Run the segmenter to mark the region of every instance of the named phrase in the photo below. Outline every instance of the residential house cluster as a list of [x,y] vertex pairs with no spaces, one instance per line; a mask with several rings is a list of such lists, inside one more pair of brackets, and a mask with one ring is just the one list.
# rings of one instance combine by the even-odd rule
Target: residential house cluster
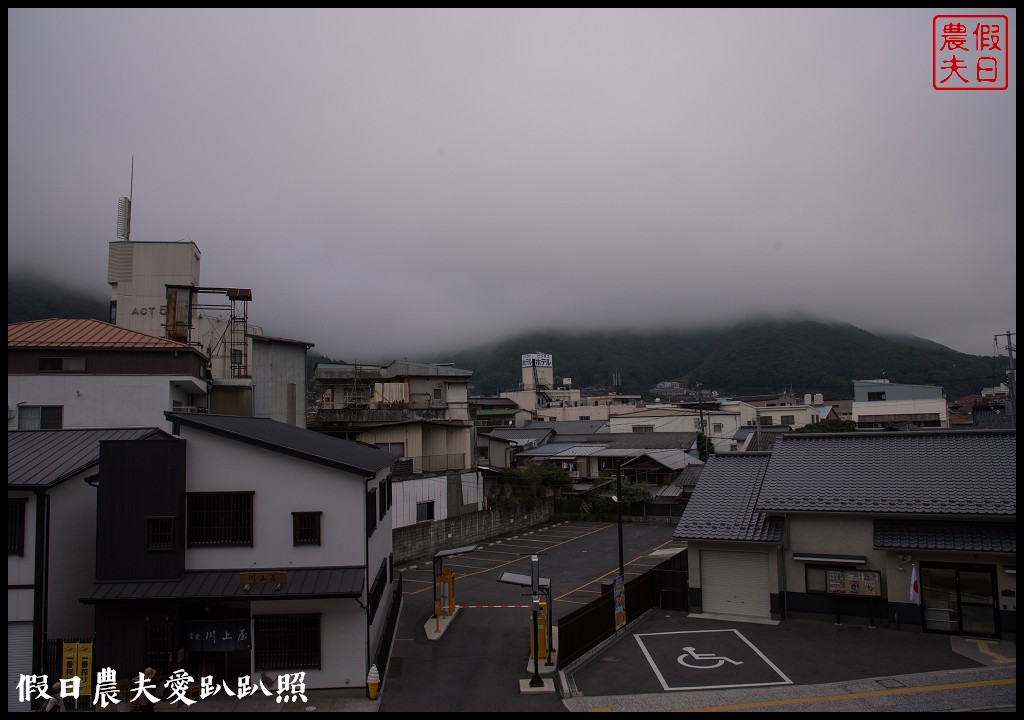
[[[128,677],[146,667],[222,678],[304,672],[307,687],[361,687],[380,652],[386,652],[388,619],[397,609],[394,566],[400,546],[437,549],[450,540],[421,530],[488,509],[488,484],[508,469],[542,461],[564,469],[573,482],[568,494],[611,493],[619,480],[645,485],[658,503],[679,507],[676,536],[689,544],[690,603],[694,611],[774,619],[797,615],[850,615],[918,625],[928,631],[998,636],[1015,633],[1015,429],[955,430],[941,389],[876,380],[853,381],[854,401],[844,404],[782,394],[643,404],[637,395],[584,396],[568,378],[556,378],[551,354],[523,354],[521,386],[490,399],[469,396],[470,371],[446,363],[318,364],[312,377],[316,402],[307,408],[305,358],[311,343],[269,336],[248,322],[249,289],[200,286],[199,251],[192,243],[116,243],[110,247],[111,321],[55,320],[10,324],[8,330],[9,710],[28,709],[13,698],[19,673],[49,671],[48,646],[63,640],[94,643],[94,661]],[[835,434],[792,432],[836,419],[852,419],[859,432]],[[906,594],[912,575],[923,584],[920,604]],[[709,457],[698,445],[702,435],[715,449]]]

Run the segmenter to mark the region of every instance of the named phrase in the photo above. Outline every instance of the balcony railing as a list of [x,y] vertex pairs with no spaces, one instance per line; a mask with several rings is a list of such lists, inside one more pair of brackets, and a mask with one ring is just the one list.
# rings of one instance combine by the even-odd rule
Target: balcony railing
[[453,454],[446,454],[405,457],[396,462],[394,472],[395,477],[405,477],[422,474],[454,472],[467,470],[466,455],[458,452]]
[[187,414],[205,414],[209,413],[209,409],[201,406],[177,406],[172,409],[173,412]]
[[316,419],[323,423],[373,423],[400,422],[412,420],[440,420],[447,419],[447,408],[353,408],[335,409],[327,407],[321,407],[316,410]]

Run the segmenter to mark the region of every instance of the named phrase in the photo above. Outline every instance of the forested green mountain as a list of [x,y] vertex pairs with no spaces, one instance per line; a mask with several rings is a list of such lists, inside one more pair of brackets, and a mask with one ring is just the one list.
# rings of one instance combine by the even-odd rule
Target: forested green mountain
[[8,278],[8,323],[55,318],[72,318],[95,319],[109,322],[109,300],[83,292],[69,289],[47,278],[25,274]]
[[[556,383],[571,377],[573,387],[593,391],[642,395],[646,400],[657,396],[656,385],[663,381],[676,381],[682,386],[730,394],[755,394],[788,391],[800,398],[805,393],[822,393],[826,401],[851,398],[853,380],[887,378],[896,383],[942,386],[950,401],[1000,383],[1009,359],[963,354],[923,338],[874,335],[851,325],[806,321],[757,320],[728,327],[651,333],[616,332],[586,333],[541,332],[526,334],[486,346],[464,350],[455,349],[444,359],[473,372],[470,391],[475,395],[494,395],[521,383],[521,354],[539,352],[553,355]],[[40,278],[9,279],[8,323],[56,317],[107,319],[108,303]],[[331,359],[311,351],[310,364]],[[408,348],[408,357],[416,359],[416,348]]]
[[660,381],[675,381],[685,388],[699,384],[704,392],[715,390],[727,394],[756,394],[788,391],[801,398],[804,393],[822,393],[825,399],[852,399],[854,380],[886,378],[896,383],[942,386],[951,401],[1000,382],[1008,359],[968,355],[920,338],[879,337],[850,325],[817,322],[760,320],[724,328],[639,334],[619,332],[577,334],[559,333],[528,334],[493,345],[455,354],[451,359],[457,367],[473,370],[472,393],[484,395],[506,390],[521,382],[521,354],[539,352],[552,354],[556,381],[569,376],[573,387],[641,395],[650,399],[658,393],[654,388]]

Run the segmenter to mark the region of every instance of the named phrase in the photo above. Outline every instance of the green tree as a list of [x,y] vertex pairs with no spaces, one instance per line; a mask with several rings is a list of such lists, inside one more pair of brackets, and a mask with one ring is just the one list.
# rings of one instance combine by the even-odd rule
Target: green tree
[[491,497],[491,506],[509,509],[520,509],[528,511],[534,509],[539,501],[547,497],[551,488],[571,484],[571,478],[567,472],[552,464],[540,462],[531,462],[524,468],[504,468],[499,477],[498,489]]
[[804,426],[791,431],[797,433],[823,433],[854,432],[858,429],[855,421],[831,420]]
[[715,449],[713,441],[703,432],[697,432],[697,447],[699,455],[699,459],[703,462],[706,462],[709,456],[715,453]]
[[646,486],[631,482],[622,482],[622,502],[625,507],[641,505],[653,502],[653,496],[650,490]]

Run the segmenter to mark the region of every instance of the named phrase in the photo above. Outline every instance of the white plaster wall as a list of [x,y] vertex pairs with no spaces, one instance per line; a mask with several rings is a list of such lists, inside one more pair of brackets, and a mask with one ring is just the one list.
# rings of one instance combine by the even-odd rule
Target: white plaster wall
[[[174,400],[189,405],[188,392],[173,387],[176,380],[190,387],[189,379],[170,376],[115,375],[8,375],[8,405],[16,410],[18,403],[29,405],[63,405],[63,428],[156,427],[170,431],[171,425],[164,416],[164,411],[171,410]],[[8,429],[17,429],[17,412],[14,417],[8,419]]]
[[[305,346],[276,342],[250,339],[252,349],[251,364],[254,382],[253,397],[255,416],[267,417],[302,428],[306,428],[305,385],[305,367],[306,351]],[[294,386],[294,394],[289,404],[288,385]]]
[[[287,672],[305,672],[306,690],[345,687],[365,687],[367,668],[367,643],[365,613],[355,599],[326,600],[254,601],[250,604],[251,616],[281,614],[321,613],[321,670],[276,670],[267,672],[274,677]],[[255,643],[250,660],[250,667],[255,667]]]
[[[397,528],[416,524],[416,503],[434,500],[434,521],[441,520],[448,517],[447,497],[447,476],[442,475],[423,478],[420,477],[396,480],[393,489],[393,527]],[[464,491],[466,486],[464,481]]]
[[[355,475],[252,445],[182,426],[180,436],[186,440],[187,492],[254,491],[254,546],[250,547],[189,548],[186,552],[186,568],[190,570],[252,567],[282,569],[289,567],[363,566],[365,542],[365,507],[366,481]],[[321,545],[294,547],[292,543],[292,512],[321,511]]]
[[886,564],[886,551],[873,549],[873,538],[874,526],[872,517],[841,514],[830,515],[791,515],[786,519],[785,562],[786,584],[789,591],[806,592],[805,562],[791,560],[794,553],[830,554],[864,556],[868,561],[858,569],[885,571]]
[[[111,285],[111,298],[117,301],[117,326],[161,337],[165,337],[166,307],[166,285],[199,285],[200,273],[200,254],[197,246],[190,242],[124,242],[116,241],[109,244],[108,269],[108,281]],[[126,276],[119,273],[122,267],[127,271]]]
[[32,621],[34,591],[30,589],[12,589],[11,586],[34,584],[35,560],[35,542],[37,501],[34,493],[17,491],[9,491],[8,498],[26,498],[25,515],[24,556],[8,555],[8,622],[19,621]]
[[872,402],[853,402],[852,407],[852,419],[857,422],[860,416],[931,414],[938,414],[943,427],[948,427],[948,415],[946,401],[942,399],[922,399],[920,400],[884,401]]
[[820,412],[814,406],[775,406],[775,407],[756,408],[759,417],[769,416],[772,420],[772,424],[784,424],[781,419],[783,415],[791,415],[795,417],[792,426],[795,429],[820,421]]

